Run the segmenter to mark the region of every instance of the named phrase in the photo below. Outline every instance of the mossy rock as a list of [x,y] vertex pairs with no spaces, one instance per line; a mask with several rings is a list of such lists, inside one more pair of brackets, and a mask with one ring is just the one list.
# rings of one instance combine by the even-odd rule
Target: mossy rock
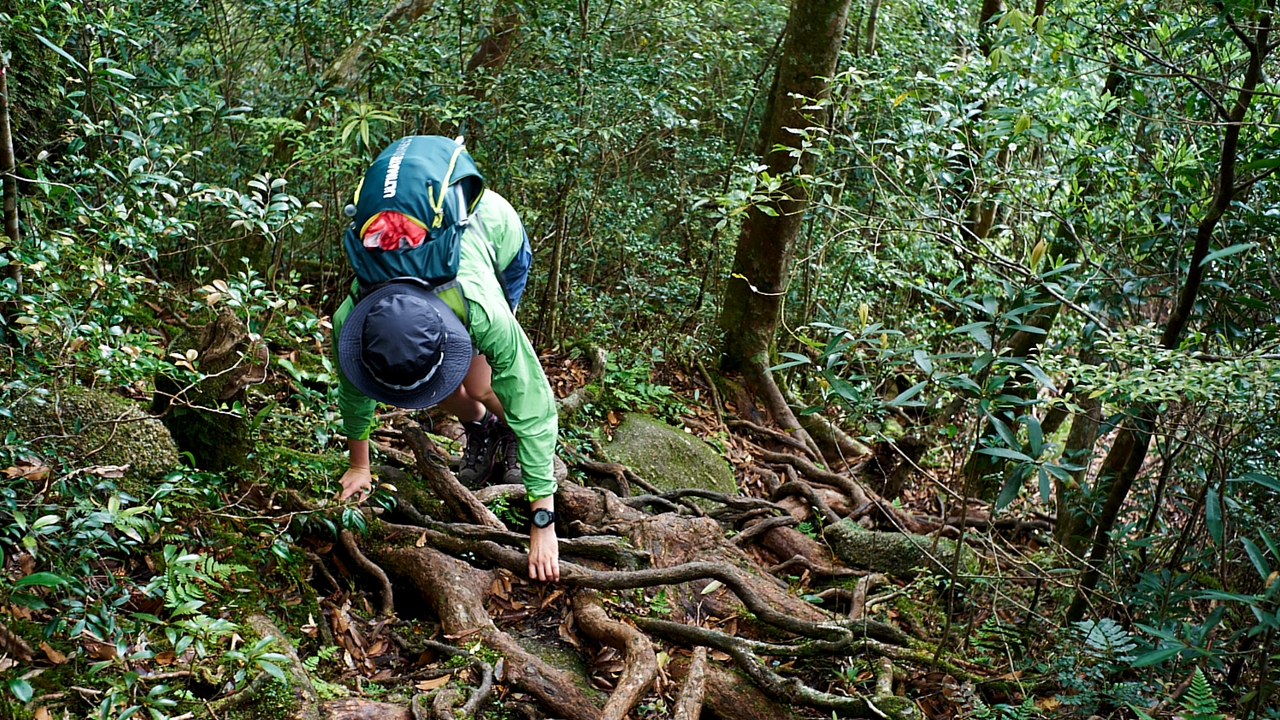
[[[949,576],[957,544],[950,539],[900,533],[867,530],[852,521],[845,520],[825,528],[823,534],[836,556],[851,566],[900,578],[912,579],[921,571]],[[961,573],[970,573],[976,566],[976,559],[970,549],[962,550]]]
[[143,480],[155,480],[179,465],[178,450],[166,427],[129,400],[109,392],[77,386],[72,386],[42,398],[30,397],[12,407],[13,417],[4,423],[3,431],[15,430],[21,438],[35,443],[38,451],[61,459],[64,471],[86,466],[128,466],[125,477]]
[[628,466],[646,480],[663,490],[691,487],[701,488],[732,495],[738,491],[732,469],[721,455],[699,438],[689,433],[683,432],[647,415],[629,412],[615,431],[613,441],[604,448],[605,454],[612,460]]

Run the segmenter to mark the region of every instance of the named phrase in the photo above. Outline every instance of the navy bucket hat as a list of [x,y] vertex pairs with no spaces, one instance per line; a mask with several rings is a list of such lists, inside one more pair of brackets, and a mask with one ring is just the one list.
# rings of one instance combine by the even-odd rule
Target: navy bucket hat
[[466,327],[444,301],[425,288],[411,282],[391,282],[377,288],[355,305],[343,324],[338,340],[338,356],[343,374],[366,396],[386,404],[413,409],[433,406],[454,392],[461,383],[471,365],[472,345]]

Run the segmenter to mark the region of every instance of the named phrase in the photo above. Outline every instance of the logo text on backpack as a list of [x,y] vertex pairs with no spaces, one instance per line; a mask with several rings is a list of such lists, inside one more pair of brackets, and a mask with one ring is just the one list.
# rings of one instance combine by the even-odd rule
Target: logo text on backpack
[[405,137],[399,141],[389,161],[386,174],[384,179],[383,198],[390,198],[395,196],[397,187],[397,182],[401,164],[403,159],[407,152],[409,146],[412,141],[412,137]]

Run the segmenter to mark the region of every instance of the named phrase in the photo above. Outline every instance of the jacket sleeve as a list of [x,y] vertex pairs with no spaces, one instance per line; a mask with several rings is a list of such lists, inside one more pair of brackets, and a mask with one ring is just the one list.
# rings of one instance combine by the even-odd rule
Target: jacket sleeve
[[373,420],[377,403],[360,392],[348,379],[342,371],[338,353],[338,339],[343,323],[353,308],[353,301],[349,296],[333,316],[331,341],[333,365],[339,380],[338,402],[344,434],[350,440],[367,440],[373,427]]
[[493,370],[492,388],[503,406],[507,422],[519,440],[518,451],[527,498],[531,502],[554,494],[558,488],[553,473],[553,462],[558,430],[558,422],[554,398],[534,348],[506,304],[485,303],[470,302],[471,335],[477,347],[486,357]]

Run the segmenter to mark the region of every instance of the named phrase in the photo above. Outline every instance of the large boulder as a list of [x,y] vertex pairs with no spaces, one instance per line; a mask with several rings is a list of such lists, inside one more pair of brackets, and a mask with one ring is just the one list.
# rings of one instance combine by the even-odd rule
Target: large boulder
[[[847,519],[826,527],[823,534],[835,555],[852,567],[869,570],[900,578],[912,579],[920,572],[949,576],[956,550],[956,543],[949,539],[903,533],[868,530]],[[970,573],[977,565],[972,552],[966,547],[962,552],[960,570],[962,574]]]
[[135,404],[113,393],[71,385],[44,398],[29,397],[13,406],[13,418],[6,423],[23,439],[34,444],[37,451],[61,459],[64,472],[87,466],[127,466],[126,476],[144,480],[158,479],[179,464],[178,450],[168,431],[162,423],[147,414]]
[[666,490],[688,487],[696,487],[733,495],[737,490],[733,472],[723,457],[698,437],[678,430],[652,417],[638,413],[628,413],[615,431],[613,441],[604,447],[605,453],[611,460],[628,466],[642,477],[661,489]]

